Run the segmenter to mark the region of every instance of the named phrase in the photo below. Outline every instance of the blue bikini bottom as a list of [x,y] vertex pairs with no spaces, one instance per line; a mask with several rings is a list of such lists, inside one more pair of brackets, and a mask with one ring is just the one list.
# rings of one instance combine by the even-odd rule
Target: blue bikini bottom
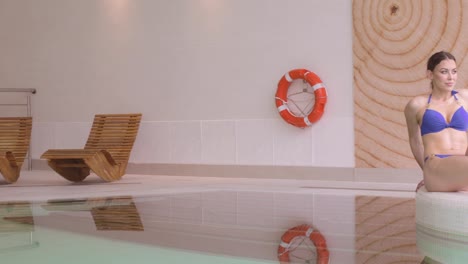
[[[452,156],[451,154],[436,154],[432,155],[435,156],[439,158],[444,158]],[[424,160],[425,163],[429,157],[430,156],[426,156]]]

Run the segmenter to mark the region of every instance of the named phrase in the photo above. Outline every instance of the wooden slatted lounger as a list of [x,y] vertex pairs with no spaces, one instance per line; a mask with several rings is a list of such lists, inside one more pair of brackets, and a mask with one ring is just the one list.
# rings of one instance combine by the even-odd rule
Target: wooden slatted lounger
[[49,166],[59,174],[69,181],[78,182],[83,181],[92,171],[98,176],[107,182],[119,180],[125,173],[131,151],[138,132],[142,114],[137,113],[135,114],[100,114],[95,116],[89,136],[84,149],[48,149],[40,158],[47,159]]
[[21,168],[24,162],[26,156],[29,150],[32,126],[32,117],[0,117],[0,171],[7,183],[13,183],[17,181],[20,175]]

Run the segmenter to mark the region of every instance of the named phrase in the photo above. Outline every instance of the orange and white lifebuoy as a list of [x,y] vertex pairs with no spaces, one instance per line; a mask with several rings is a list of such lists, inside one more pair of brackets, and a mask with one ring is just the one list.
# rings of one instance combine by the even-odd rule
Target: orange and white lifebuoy
[[[327,100],[327,94],[326,89],[320,78],[314,73],[305,69],[294,69],[285,74],[279,81],[275,99],[276,105],[279,112],[283,119],[290,124],[299,127],[306,127],[317,121],[322,117]],[[287,96],[289,87],[294,79],[303,79],[314,89],[315,103],[311,112],[306,117],[297,116],[291,112],[287,104],[288,98]]]
[[316,249],[317,255],[317,264],[329,264],[329,252],[327,248],[326,241],[322,234],[320,232],[309,225],[304,224],[291,228],[282,235],[280,244],[278,248],[278,258],[281,264],[289,263],[290,260],[289,255],[291,243],[295,237],[306,237],[310,239],[313,243]]

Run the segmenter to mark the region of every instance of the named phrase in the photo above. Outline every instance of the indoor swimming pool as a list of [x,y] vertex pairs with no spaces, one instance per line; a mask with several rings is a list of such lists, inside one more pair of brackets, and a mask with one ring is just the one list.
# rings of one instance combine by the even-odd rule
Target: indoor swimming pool
[[[416,244],[415,210],[414,191],[410,191],[412,185],[396,187],[386,184],[362,184],[337,187],[336,183],[313,181],[275,180],[257,179],[128,175],[118,182],[104,183],[92,178],[81,184],[69,184],[50,172],[25,172],[23,180],[16,185],[0,185],[0,252],[2,263],[133,263],[280,263],[278,257],[278,247],[282,245],[282,236],[291,228],[302,225],[308,225],[324,237],[329,255],[329,264],[357,263],[421,263],[423,258],[418,251]],[[320,263],[315,261],[323,257],[317,251],[312,240],[298,235],[290,244],[290,263]]]

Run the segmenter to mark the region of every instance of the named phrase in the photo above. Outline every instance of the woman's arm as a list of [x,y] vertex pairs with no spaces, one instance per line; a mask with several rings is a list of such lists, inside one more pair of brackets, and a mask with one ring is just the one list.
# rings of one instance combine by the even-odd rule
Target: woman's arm
[[[468,89],[459,89],[458,92],[458,97],[460,98],[459,100],[461,104],[465,109],[466,110],[468,110],[468,103],[467,105],[468,99]],[[468,146],[465,152],[465,156],[468,156]],[[467,132],[467,138],[468,136],[468,130]]]
[[417,114],[421,108],[421,106],[416,99],[412,99],[406,106],[404,111],[406,120],[409,138],[409,142],[412,153],[417,162],[421,169],[423,168],[424,160],[424,149],[420,132],[420,128],[419,124],[417,120]]

